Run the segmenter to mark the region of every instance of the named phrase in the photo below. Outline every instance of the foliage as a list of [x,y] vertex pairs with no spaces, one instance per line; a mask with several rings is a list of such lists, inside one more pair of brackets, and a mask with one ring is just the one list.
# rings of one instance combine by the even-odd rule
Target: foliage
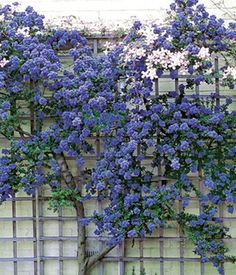
[[[226,260],[234,261],[221,239],[229,237],[227,229],[218,215],[220,205],[227,204],[229,213],[233,213],[233,205],[236,201],[236,165],[235,161],[236,147],[236,115],[229,109],[232,99],[226,98],[221,103],[218,94],[213,92],[210,96],[204,98],[196,94],[186,95],[202,82],[213,83],[215,78],[223,79],[222,84],[232,88],[236,79],[236,68],[230,63],[235,51],[235,24],[225,27],[222,20],[208,14],[202,5],[197,5],[197,0],[176,0],[171,6],[167,25],[143,27],[140,22],[136,22],[122,44],[108,52],[106,56],[94,57],[84,38],[76,31],[59,30],[48,33],[43,24],[42,17],[31,8],[27,8],[25,12],[19,12],[12,6],[6,6],[0,12],[1,20],[0,101],[0,133],[9,140],[9,148],[3,150],[0,160],[0,200],[4,201],[21,189],[32,195],[37,188],[43,185],[50,185],[53,194],[51,206],[54,210],[64,206],[75,206],[78,211],[81,224],[85,226],[92,221],[97,225],[96,234],[100,235],[105,231],[112,237],[108,244],[114,246],[127,238],[143,237],[160,227],[165,227],[173,220],[177,221],[186,235],[195,244],[195,253],[201,256],[202,262],[211,261],[217,268],[223,274],[222,263]],[[166,73],[174,80],[181,74],[188,74],[186,83],[179,84],[176,90],[162,95],[153,95],[153,81]],[[96,193],[99,200],[106,200],[108,204],[103,213],[94,213],[93,217],[84,217],[83,212],[83,203],[91,198]],[[95,149],[89,140],[99,135],[103,140],[103,151],[99,154],[95,169],[85,169],[84,154],[94,154]],[[72,46],[70,53],[74,65],[68,70],[64,70],[57,52],[68,43]],[[193,195],[197,197],[201,210],[198,216],[188,213],[188,205]],[[74,158],[77,167],[83,174],[83,180],[72,173],[67,162],[67,157]],[[34,114],[31,131],[27,131],[22,117],[28,116]],[[225,63],[220,69],[214,67],[214,55],[223,56]],[[204,192],[189,176],[199,174],[199,181],[204,187]],[[45,128],[45,122],[48,117],[54,118],[51,125]],[[177,208],[177,201],[183,204]]]
[[67,188],[63,188],[57,187],[59,188],[55,188],[52,193],[52,197],[49,202],[49,209],[51,209],[55,211],[57,211],[61,208],[72,207],[74,207],[73,202],[80,201],[81,201],[81,196],[79,192],[75,190]]
[[[140,275],[146,275],[146,273],[145,268],[141,268],[140,271]],[[132,275],[136,275],[135,268],[133,265],[132,271]],[[156,273],[154,274],[156,275]]]

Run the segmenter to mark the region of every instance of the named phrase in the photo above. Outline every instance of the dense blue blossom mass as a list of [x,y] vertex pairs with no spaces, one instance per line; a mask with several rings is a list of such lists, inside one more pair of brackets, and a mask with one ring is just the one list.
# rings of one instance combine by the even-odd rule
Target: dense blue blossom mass
[[[223,21],[209,14],[197,0],[176,0],[170,7],[166,26],[146,26],[136,21],[130,32],[120,44],[104,56],[94,57],[85,39],[77,31],[49,30],[44,27],[43,18],[30,7],[21,13],[15,4],[6,6],[0,10],[0,134],[8,140],[9,144],[0,157],[0,201],[6,200],[22,189],[29,194],[34,194],[36,189],[44,184],[52,188],[52,205],[56,208],[65,205],[75,206],[78,202],[82,204],[96,194],[99,200],[107,200],[103,213],[94,212],[93,217],[80,217],[84,227],[90,222],[96,223],[96,234],[100,235],[105,231],[112,237],[108,242],[113,246],[127,238],[143,237],[161,227],[168,227],[171,221],[176,221],[195,246],[194,252],[200,256],[203,262],[212,262],[219,272],[223,274],[222,263],[226,260],[235,261],[234,257],[228,255],[222,239],[228,237],[228,230],[219,217],[219,206],[226,205],[229,213],[233,214],[236,201],[236,114],[228,108],[232,102],[231,97],[220,100],[215,90],[207,98],[194,93],[194,88],[202,83],[212,84],[216,78],[225,86],[233,88],[236,80],[236,69],[231,63],[236,51],[236,24],[225,25]],[[153,83],[164,74],[168,74],[171,80],[185,74],[187,79],[174,90],[161,95],[153,93]],[[96,149],[89,140],[93,137],[98,138],[102,140],[102,150],[97,157],[95,168],[85,167],[84,154],[94,154]],[[69,45],[73,66],[66,70],[58,56],[59,50]],[[67,157],[73,158],[78,169],[84,172],[83,187],[80,180],[74,180],[66,161]],[[193,196],[199,201],[201,211],[198,215],[189,213],[188,208]],[[216,70],[214,66],[215,55],[224,56],[226,63]],[[25,126],[28,115],[32,115],[31,132]],[[198,182],[191,180],[193,175],[198,177]],[[50,117],[50,126],[45,126]]]

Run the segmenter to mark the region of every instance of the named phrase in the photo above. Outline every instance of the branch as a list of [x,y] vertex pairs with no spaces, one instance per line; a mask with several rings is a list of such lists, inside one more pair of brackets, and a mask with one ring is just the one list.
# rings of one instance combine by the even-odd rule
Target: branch
[[17,131],[19,133],[22,138],[26,138],[26,136],[31,137],[33,137],[30,133],[25,131],[19,126],[14,130]]
[[0,131],[0,134],[6,138],[8,141],[9,139],[9,137],[2,131]]
[[60,153],[62,154],[54,154],[54,158],[55,158],[60,168],[61,172],[62,175],[64,179],[67,186],[69,187],[76,188],[76,183],[75,179],[70,170],[68,164],[64,155],[64,153]]
[[85,266],[86,270],[89,270],[90,269],[99,261],[112,250],[115,246],[110,246],[112,247],[107,247],[105,248],[97,254],[93,255],[93,256],[86,259]]
[[[80,193],[82,189],[81,182],[80,182],[77,184],[75,179],[71,172],[65,157],[64,153],[58,154],[53,153],[55,154],[53,154],[60,168],[61,173],[67,187],[75,189],[76,189],[78,185],[80,188]],[[80,201],[72,201],[77,212],[77,215],[79,218],[80,219],[84,218],[84,207],[82,202]]]

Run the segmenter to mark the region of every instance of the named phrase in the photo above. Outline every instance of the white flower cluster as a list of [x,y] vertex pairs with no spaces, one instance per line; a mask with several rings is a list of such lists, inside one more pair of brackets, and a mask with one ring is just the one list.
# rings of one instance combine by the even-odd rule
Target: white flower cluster
[[[162,48],[156,50],[154,42],[158,38],[158,34],[154,34],[154,29],[151,27],[148,28],[144,26],[137,32],[140,36],[138,40],[134,43],[124,46],[123,51],[121,55],[125,63],[137,60],[139,60],[144,57],[146,58],[145,62],[146,70],[142,72],[142,78],[149,78],[152,80],[158,77],[157,74],[157,69],[170,71],[177,70],[181,74],[188,74],[188,68],[192,63],[194,71],[198,69],[203,65],[203,61],[211,61],[211,56],[209,48],[202,47],[197,54],[193,55],[187,49],[183,49],[176,52]],[[193,63],[193,60],[190,64],[190,55],[195,58]]]
[[233,78],[233,80],[236,80],[236,67],[227,67],[223,72],[223,78],[225,79],[229,77]]
[[[193,54],[187,49],[182,49],[178,51],[172,51],[167,49],[161,48],[156,48],[155,44],[160,34],[156,34],[153,26],[142,25],[140,30],[137,31],[137,40],[129,45],[124,46],[123,51],[121,55],[125,63],[133,61],[137,61],[144,57],[146,58],[145,61],[146,69],[142,73],[142,78],[148,78],[153,79],[157,78],[157,70],[165,70],[169,71],[178,70],[179,74],[188,74],[188,70],[190,65],[192,65],[194,70],[197,70],[202,67],[204,61],[210,61],[211,57],[209,48],[201,47],[197,53]],[[171,43],[171,37],[164,33],[161,34],[165,36],[167,41]]]
[[136,47],[134,46],[133,48],[132,44],[130,45],[124,46],[123,52],[124,62],[126,63],[134,60],[139,59],[145,56],[146,54],[146,50],[144,48],[140,47]]
[[168,50],[162,48],[152,51],[147,57],[146,64],[147,70],[143,72],[142,73],[142,77],[145,78],[149,78],[153,80],[153,79],[157,78],[157,67],[164,70],[174,70],[178,69],[182,72],[184,72],[189,64],[188,56],[188,52],[184,50],[185,51],[179,52],[172,52]]

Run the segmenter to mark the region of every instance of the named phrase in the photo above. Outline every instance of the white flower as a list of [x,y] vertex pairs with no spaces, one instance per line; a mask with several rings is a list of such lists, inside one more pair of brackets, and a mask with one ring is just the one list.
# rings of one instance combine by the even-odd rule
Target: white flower
[[206,74],[212,74],[213,72],[213,68],[210,68],[206,70]]
[[0,16],[0,22],[4,22],[5,18],[3,14],[1,15]]
[[153,27],[145,26],[144,26],[138,31],[138,35],[139,34],[144,37],[145,42],[148,46],[149,45],[153,44],[156,39],[158,38],[158,34],[155,34],[154,31]]
[[234,81],[235,79],[236,81],[236,67],[228,67],[224,70],[223,74],[224,72],[223,77],[224,79],[228,77],[232,77]]
[[5,67],[5,65],[10,61],[5,58],[3,58],[0,62],[0,66],[1,68]]
[[193,69],[196,70],[203,65],[202,64],[202,63],[198,61],[197,60],[193,66]]
[[182,65],[179,69],[179,74],[182,75],[188,75],[189,73],[187,68],[183,66]]
[[172,36],[168,35],[166,39],[168,42],[172,42],[173,38]]
[[177,52],[170,55],[170,63],[169,67],[174,70],[182,66],[183,67],[184,67],[188,66],[189,62],[187,59],[187,55],[186,51],[182,51],[184,52]]
[[17,35],[21,35],[21,34],[25,37],[29,37],[30,33],[29,35],[30,30],[29,27],[26,27],[22,28],[18,28],[16,34]]
[[137,49],[136,49],[135,53],[136,57],[140,58],[145,56],[146,52],[147,51],[143,48],[139,48]]
[[150,68],[146,71],[143,71],[142,74],[142,78],[150,78],[152,80],[158,78],[156,69],[154,68]]
[[140,59],[146,55],[146,50],[144,48],[140,47],[135,47],[134,45],[134,47],[131,45],[127,45],[129,46],[124,46],[123,51],[124,52],[120,55],[123,56],[124,60],[125,64],[126,63],[132,60]]
[[106,41],[106,43],[104,45],[105,48],[104,53],[107,54],[108,54],[109,51],[113,50],[116,46],[117,45],[108,41]]
[[210,59],[210,55],[209,48],[202,47],[197,55],[200,59],[207,60],[209,60]]

